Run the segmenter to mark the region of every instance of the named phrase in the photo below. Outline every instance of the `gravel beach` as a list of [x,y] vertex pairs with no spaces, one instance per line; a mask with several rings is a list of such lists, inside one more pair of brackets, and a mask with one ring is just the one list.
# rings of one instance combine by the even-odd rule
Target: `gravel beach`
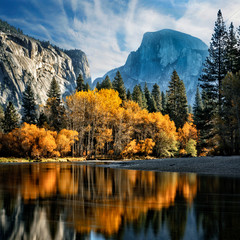
[[215,175],[231,177],[240,177],[240,156],[216,156],[214,157],[206,157],[184,158],[180,158],[176,159],[176,158],[163,159],[143,160],[135,160],[119,162],[114,163],[114,162],[109,163],[101,166],[105,167],[123,169],[142,170],[163,172],[173,172],[190,173],[194,173],[208,175]]

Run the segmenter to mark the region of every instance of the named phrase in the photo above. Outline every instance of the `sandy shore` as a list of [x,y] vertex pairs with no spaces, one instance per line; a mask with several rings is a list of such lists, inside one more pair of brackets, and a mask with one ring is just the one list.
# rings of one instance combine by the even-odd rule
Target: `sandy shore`
[[165,159],[143,160],[128,161],[118,162],[114,163],[114,162],[109,163],[102,166],[104,167],[124,169],[145,170],[149,171],[168,172],[196,173],[200,174],[209,175],[215,175],[231,177],[240,177],[240,156],[230,156],[226,157],[218,156],[213,157],[201,157],[191,158]]

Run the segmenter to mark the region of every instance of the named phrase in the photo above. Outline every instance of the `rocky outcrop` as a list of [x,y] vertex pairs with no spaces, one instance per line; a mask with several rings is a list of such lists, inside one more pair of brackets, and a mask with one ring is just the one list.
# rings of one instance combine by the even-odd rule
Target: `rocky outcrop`
[[158,83],[162,91],[166,91],[168,88],[168,84],[171,78],[173,70],[177,71],[181,79],[184,81],[187,93],[189,103],[193,103],[199,75],[201,74],[202,67],[206,57],[208,54],[208,46],[199,39],[183,33],[167,29],[156,32],[151,32],[145,33],[140,48],[135,52],[131,52],[127,59],[125,65],[119,68],[112,70],[105,74],[103,78],[96,79],[94,82],[100,81],[107,75],[109,75],[110,79],[113,79],[117,70],[119,70],[123,78],[126,87],[132,90],[136,84],[140,84],[143,86],[146,82],[150,88],[156,83]]
[[28,82],[31,84],[38,104],[44,104],[47,98],[47,92],[50,86],[50,82],[54,76],[59,84],[62,93],[64,97],[70,94],[74,91],[76,84],[76,77],[81,73],[82,73],[86,81],[91,82],[90,70],[86,55],[82,51],[78,50],[63,51],[56,47],[54,47],[48,43],[39,41],[21,34],[5,32],[0,32],[0,104],[4,106],[8,101],[12,101],[19,110],[21,107],[22,95]]

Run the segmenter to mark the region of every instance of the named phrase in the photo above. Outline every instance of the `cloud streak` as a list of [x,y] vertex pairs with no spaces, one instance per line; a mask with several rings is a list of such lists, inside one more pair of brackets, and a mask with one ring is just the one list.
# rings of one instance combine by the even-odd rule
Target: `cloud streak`
[[[0,16],[12,23],[18,22],[21,26],[29,35],[40,36],[46,40],[49,40],[55,44],[67,49],[74,48],[78,48],[82,50],[86,53],[89,60],[93,79],[102,75],[113,68],[118,67],[124,64],[130,51],[136,50],[139,46],[141,42],[143,34],[150,31],[157,31],[165,28],[169,28],[187,33],[192,35],[198,37],[208,44],[210,40],[217,14],[218,9],[222,9],[223,15],[229,25],[232,20],[235,26],[240,26],[240,4],[239,0],[229,0],[227,5],[225,0],[185,0],[177,1],[153,0],[124,0],[120,1],[114,0],[72,0],[68,1],[60,0],[45,0],[39,1],[33,0],[29,0],[27,6],[33,6],[22,10],[17,17],[6,16],[0,11]],[[181,9],[180,13],[176,14],[178,9]]]

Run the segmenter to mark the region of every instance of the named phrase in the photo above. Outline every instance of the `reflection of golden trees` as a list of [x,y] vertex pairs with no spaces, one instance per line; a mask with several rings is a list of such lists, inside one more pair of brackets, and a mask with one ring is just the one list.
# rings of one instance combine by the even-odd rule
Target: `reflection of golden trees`
[[[117,170],[84,166],[79,166],[71,164],[48,164],[43,164],[23,165],[19,172],[21,181],[18,183],[21,190],[22,197],[25,201],[41,198],[47,198],[57,196],[70,199],[63,204],[68,210],[67,222],[73,223],[77,231],[83,233],[88,233],[91,229],[109,235],[113,234],[118,232],[123,221],[133,221],[138,219],[142,214],[146,214],[150,210],[155,210],[160,211],[164,208],[168,208],[173,205],[177,195],[181,195],[190,205],[197,190],[197,179],[195,174],[183,175],[176,173],[160,173],[143,171],[125,170]],[[8,183],[11,184],[10,176],[3,176]],[[60,208],[56,211],[63,211]]]

